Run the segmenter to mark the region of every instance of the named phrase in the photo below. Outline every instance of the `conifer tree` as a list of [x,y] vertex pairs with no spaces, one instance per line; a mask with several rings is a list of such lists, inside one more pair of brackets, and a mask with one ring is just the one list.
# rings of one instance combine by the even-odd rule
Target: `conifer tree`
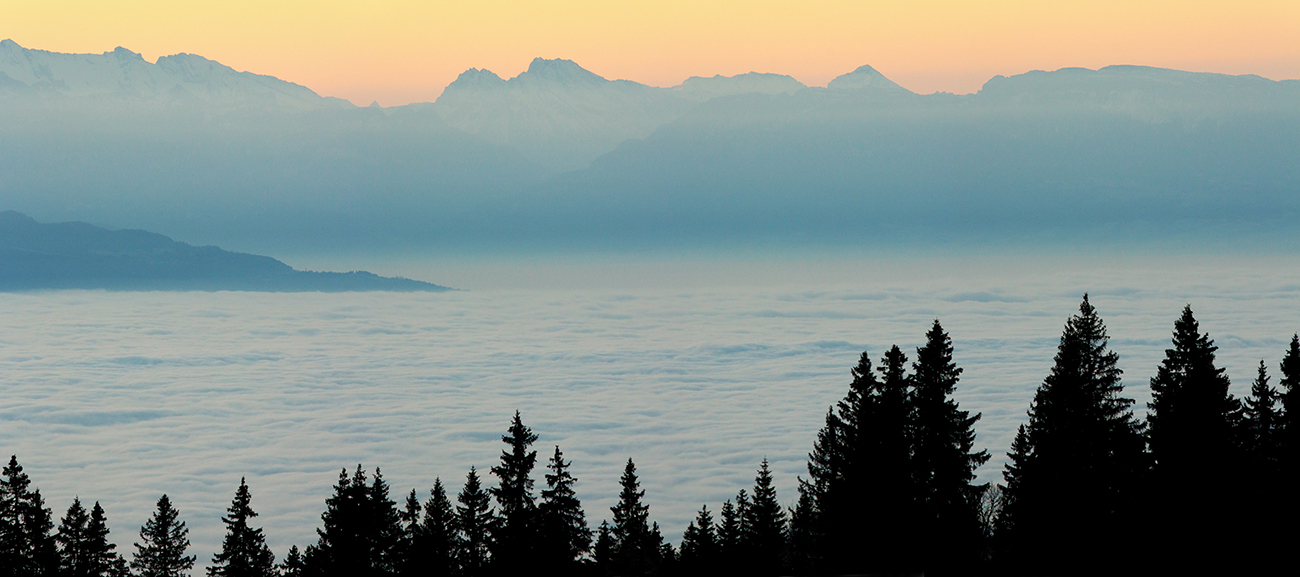
[[187,577],[197,557],[184,555],[189,547],[188,530],[183,521],[178,521],[179,513],[172,505],[168,497],[164,494],[157,503],[157,508],[154,514],[140,530],[140,542],[134,544],[137,550],[130,566],[140,577]]
[[415,548],[419,540],[422,528],[421,517],[422,506],[419,500],[415,488],[408,493],[403,509],[399,511],[399,518],[402,529],[401,547],[402,553],[402,573],[405,574],[413,571],[416,557]]
[[718,543],[712,515],[708,510],[707,506],[703,506],[696,517],[688,526],[683,535],[679,550],[679,559],[682,572],[688,575],[714,575],[718,570]]
[[451,575],[457,568],[456,562],[458,525],[455,511],[439,478],[435,478],[434,486],[430,492],[430,497],[424,506],[424,517],[418,536],[415,555],[418,560],[419,574],[436,576]]
[[326,510],[322,515],[323,528],[317,530],[319,541],[303,554],[307,573],[329,577],[336,575],[393,575],[400,566],[402,532],[396,505],[389,497],[389,489],[378,468],[373,482],[369,483],[364,469],[359,464],[350,478],[345,470],[341,471],[334,495],[326,500]]
[[973,451],[975,435],[974,426],[981,416],[961,410],[952,398],[962,370],[953,363],[951,340],[937,319],[926,336],[927,343],[918,349],[912,377],[913,437],[912,475],[914,486],[920,492],[917,499],[919,536],[924,543],[921,569],[958,567],[973,562],[978,555],[981,530],[978,521],[978,499],[985,486],[972,485],[975,469],[990,459],[986,451]]
[[1228,549],[1237,545],[1228,534],[1234,523],[1233,507],[1224,499],[1206,499],[1207,486],[1233,495],[1239,488],[1236,479],[1242,465],[1234,432],[1241,405],[1228,391],[1230,383],[1223,369],[1215,366],[1215,346],[1207,334],[1201,334],[1191,309],[1188,305],[1175,323],[1172,348],[1166,350],[1166,357],[1151,380],[1152,400],[1149,404],[1150,444],[1154,461],[1155,517],[1158,521],[1150,538],[1156,557],[1168,565],[1176,561],[1201,568],[1225,568],[1232,561]]
[[790,514],[790,563],[792,571],[797,575],[810,574],[815,568],[823,566],[819,544],[824,538],[820,531],[821,524],[819,520],[815,494],[810,484],[799,478],[798,483],[799,497],[795,507]]
[[306,573],[306,563],[304,557],[297,546],[293,545],[287,553],[283,561],[279,566],[279,573],[280,577],[303,577]]
[[576,481],[568,470],[571,464],[564,461],[562,453],[557,445],[548,465],[550,472],[545,477],[547,488],[541,492],[540,516],[542,521],[543,548],[547,558],[558,565],[547,565],[552,567],[576,564],[591,548],[592,532],[588,526],[580,503],[573,488]]
[[614,556],[615,573],[623,575],[644,575],[654,570],[654,561],[659,556],[658,543],[654,543],[648,522],[648,506],[642,502],[645,492],[641,490],[633,461],[629,458],[620,481],[621,490],[618,503],[611,509],[613,516],[612,535],[616,545]]
[[274,555],[266,544],[262,529],[249,527],[248,521],[258,515],[251,507],[251,493],[246,483],[246,479],[242,477],[231,505],[222,519],[227,531],[223,541],[222,551],[213,556],[212,564],[207,569],[208,577],[276,577]]
[[1132,416],[1132,400],[1122,397],[1121,372],[1117,354],[1108,350],[1108,336],[1103,322],[1085,294],[1077,315],[1067,319],[1052,369],[1035,394],[1028,413],[1028,424],[1020,426],[1004,476],[1007,481],[999,537],[1006,558],[1031,570],[1054,572],[1065,570],[1103,570],[1126,564],[1122,551],[1107,545],[1114,535],[1136,522],[1131,513],[1139,509],[1138,494],[1146,464],[1142,425]]
[[1285,462],[1281,465],[1291,483],[1300,479],[1300,335],[1294,335],[1280,364],[1281,377],[1279,384],[1281,389],[1279,395],[1282,405],[1280,420],[1282,454]]
[[503,563],[507,566],[498,567],[498,571],[519,571],[532,554],[532,548],[538,537],[536,530],[536,507],[532,492],[534,483],[531,473],[536,463],[537,453],[528,449],[539,437],[522,423],[520,413],[516,411],[507,434],[501,440],[507,445],[500,457],[500,465],[492,467],[491,472],[500,479],[498,486],[487,490],[498,502],[499,512],[493,542],[493,557],[499,565]]
[[55,539],[58,545],[60,561],[59,560],[60,575],[67,577],[86,577],[90,575],[93,562],[90,555],[87,528],[89,520],[89,515],[77,496],[74,500],[61,520]]
[[458,497],[457,522],[460,533],[459,541],[460,565],[464,574],[473,576],[485,574],[490,557],[489,551],[491,546],[494,512],[491,508],[489,495],[483,489],[475,468],[471,467],[464,486]]
[[751,553],[751,562],[756,574],[779,574],[785,567],[785,555],[787,546],[786,533],[787,529],[785,512],[778,502],[770,471],[768,460],[764,458],[756,475],[753,499],[745,511],[748,549]]
[[95,502],[91,511],[86,530],[86,549],[89,562],[89,570],[87,574],[91,577],[126,577],[130,574],[126,561],[122,556],[115,551],[116,545],[109,541],[108,536],[110,531],[107,525],[106,514],[99,503]]
[[1262,477],[1261,481],[1268,483],[1276,481],[1275,475],[1279,472],[1280,462],[1282,458],[1281,429],[1281,416],[1276,403],[1280,393],[1270,385],[1265,363],[1262,359],[1258,366],[1256,379],[1252,384],[1250,396],[1244,400],[1243,415],[1243,431],[1247,454],[1254,472]]
[[718,527],[718,545],[720,562],[725,566],[735,566],[741,558],[741,545],[742,537],[741,516],[731,500],[726,500],[720,510],[720,523]]
[[0,574],[21,577],[53,574],[58,571],[59,561],[57,547],[54,539],[52,513],[45,505],[39,490],[30,488],[30,480],[17,460],[15,455],[0,473]]
[[612,528],[608,522],[603,520],[598,528],[597,535],[593,548],[593,554],[598,574],[612,574],[615,569],[617,545]]

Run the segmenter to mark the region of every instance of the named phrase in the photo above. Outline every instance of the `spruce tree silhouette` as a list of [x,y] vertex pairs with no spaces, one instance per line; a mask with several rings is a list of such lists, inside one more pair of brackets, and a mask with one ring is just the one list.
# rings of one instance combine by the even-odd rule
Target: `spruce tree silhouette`
[[1224,370],[1215,366],[1215,346],[1207,334],[1202,335],[1189,305],[1176,322],[1171,347],[1151,381],[1152,400],[1149,405],[1150,445],[1154,461],[1154,517],[1156,521],[1151,540],[1154,557],[1168,569],[1176,569],[1177,565],[1215,570],[1227,570],[1234,562],[1232,549],[1237,543],[1233,535],[1235,504],[1222,496],[1236,494],[1242,465],[1236,439],[1235,422],[1239,417],[1240,403],[1228,393],[1230,382]]
[[490,496],[483,489],[475,468],[471,467],[467,475],[465,484],[458,496],[457,525],[459,530],[458,555],[462,573],[469,576],[486,575],[491,556],[490,552],[495,514],[490,505]]
[[19,577],[51,575],[59,571],[59,560],[56,542],[52,533],[53,527],[52,511],[46,507],[39,490],[30,488],[31,482],[14,455],[0,473],[0,575]]
[[812,573],[816,568],[824,566],[819,545],[823,541],[816,505],[816,493],[812,485],[802,479],[798,479],[798,488],[799,496],[795,506],[790,515],[790,563],[793,573],[797,575],[806,575]]
[[720,564],[725,567],[734,567],[743,561],[742,550],[742,528],[740,516],[733,502],[729,499],[722,504],[720,511],[720,522],[717,527],[718,553],[718,559]]
[[615,545],[613,553],[613,571],[619,575],[650,575],[655,569],[655,561],[660,554],[648,523],[648,506],[642,502],[645,492],[641,490],[633,461],[629,458],[620,480],[621,489],[618,502],[611,510],[613,516],[612,535]]
[[682,537],[679,549],[679,565],[681,573],[685,575],[715,575],[720,569],[717,562],[718,558],[718,540],[712,514],[708,510],[707,506],[703,506],[695,518],[690,522]]
[[562,453],[557,445],[548,465],[549,473],[544,476],[548,487],[541,492],[541,503],[539,507],[541,522],[541,547],[547,567],[559,570],[568,567],[568,571],[575,571],[581,559],[591,549],[592,535],[574,488],[576,480],[569,472],[570,463],[564,461]]
[[172,505],[168,497],[164,494],[157,503],[157,508],[154,514],[140,530],[141,542],[134,544],[137,550],[131,563],[131,567],[139,577],[184,577],[189,575],[197,557],[184,555],[189,547],[188,530],[183,521],[178,521],[179,513]]
[[1004,475],[1006,486],[998,527],[1000,552],[1008,564],[1030,572],[1065,573],[1088,573],[1125,567],[1129,562],[1122,549],[1109,546],[1115,536],[1138,521],[1133,514],[1141,509],[1138,496],[1147,466],[1142,424],[1133,417],[1131,399],[1122,397],[1121,372],[1117,365],[1119,356],[1108,349],[1108,335],[1103,322],[1085,294],[1078,313],[1067,321],[1059,343],[1054,366],[1036,392],[1028,412],[1029,421],[1018,430]]
[[496,563],[498,572],[519,572],[532,561],[533,547],[539,539],[536,506],[532,492],[534,483],[531,474],[536,463],[537,453],[528,449],[539,437],[522,423],[520,413],[516,411],[507,434],[501,438],[508,447],[501,452],[500,465],[492,467],[490,471],[500,480],[498,486],[488,490],[498,503],[499,514],[494,532],[492,556]]
[[456,558],[457,520],[455,511],[439,478],[435,478],[434,486],[430,491],[430,498],[424,503],[423,518],[408,554],[408,574],[415,575],[443,576],[452,574],[457,570]]
[[1256,379],[1252,384],[1250,395],[1244,400],[1243,415],[1243,439],[1252,472],[1267,486],[1278,481],[1282,456],[1282,416],[1279,412],[1278,402],[1279,392],[1270,385],[1265,362],[1261,360],[1258,366]]
[[613,533],[613,529],[608,521],[603,520],[598,528],[593,550],[596,572],[601,575],[613,575],[616,568],[617,543]]
[[981,528],[979,524],[978,503],[984,485],[972,485],[975,469],[990,459],[986,451],[972,452],[975,436],[974,425],[980,417],[959,409],[958,403],[951,399],[962,371],[952,361],[953,350],[950,338],[936,319],[926,335],[927,343],[918,349],[912,377],[913,435],[912,477],[914,486],[918,491],[918,537],[924,544],[918,559],[921,570],[955,570],[972,564],[979,556]]
[[91,577],[126,577],[130,574],[125,559],[115,551],[116,545],[107,540],[110,531],[107,525],[106,515],[99,503],[95,502],[92,508],[86,530],[86,547],[89,571],[86,573]]
[[303,577],[307,572],[306,562],[303,555],[297,546],[293,544],[290,548],[281,564],[279,566],[279,573],[281,577]]
[[752,569],[750,574],[765,575],[780,575],[787,567],[786,559],[787,549],[787,521],[785,513],[778,501],[768,461],[765,457],[756,473],[753,500],[746,511],[747,540],[751,554],[750,565]]
[[396,506],[389,496],[389,490],[380,470],[376,469],[373,482],[369,483],[364,469],[359,464],[351,477],[342,469],[333,495],[326,500],[326,510],[322,515],[322,528],[318,529],[319,542],[307,550],[303,557],[307,575],[330,577],[337,575],[387,576],[395,574],[401,564],[401,539],[402,531]]
[[[1282,469],[1288,483],[1294,484],[1300,481],[1300,335],[1294,335],[1280,364],[1281,377],[1279,381],[1282,410],[1280,420],[1280,440],[1283,458]],[[1291,496],[1292,501],[1297,503],[1297,497]]]
[[92,563],[87,530],[89,515],[77,496],[74,500],[61,520],[55,538],[59,551],[59,575],[63,577],[89,577]]
[[251,493],[244,478],[242,478],[232,503],[222,521],[226,526],[227,531],[223,541],[222,551],[213,556],[212,564],[207,569],[208,577],[276,577],[274,555],[266,544],[262,529],[249,527],[248,520],[258,515],[251,509]]

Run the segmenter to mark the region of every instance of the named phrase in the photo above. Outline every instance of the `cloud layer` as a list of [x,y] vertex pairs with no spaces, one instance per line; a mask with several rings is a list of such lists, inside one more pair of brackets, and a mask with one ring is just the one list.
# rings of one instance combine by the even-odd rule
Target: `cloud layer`
[[107,293],[78,291],[0,295],[1,438],[6,456],[15,452],[58,516],[76,496],[105,505],[116,542],[127,552],[160,493],[169,493],[192,530],[193,550],[204,564],[220,545],[220,517],[241,477],[246,475],[272,547],[281,556],[290,544],[308,545],[340,467],[380,466],[396,492],[416,488],[424,497],[438,475],[457,492],[470,465],[486,468],[496,461],[510,416],[516,408],[541,437],[537,448],[545,455],[557,443],[571,460],[590,522],[598,524],[615,500],[623,461],[635,458],[652,515],[674,542],[702,502],[715,506],[752,482],[759,459],[771,459],[782,503],[794,504],[796,479],[827,408],[846,391],[850,368],[864,349],[878,358],[891,343],[913,352],[933,318],[940,318],[955,340],[956,362],[966,370],[956,396],[965,409],[981,412],[978,443],[995,454],[980,480],[997,482],[1008,445],[1036,387],[1050,367],[1061,326],[1086,289],[1109,326],[1131,396],[1145,404],[1148,379],[1166,348],[1174,318],[1187,301],[1219,346],[1236,394],[1244,393],[1260,357],[1273,367],[1300,322],[1300,274],[1297,268],[1245,264],[1228,272],[1215,266],[1099,266],[1062,274],[1028,262],[1018,273],[963,278],[884,276],[850,285],[810,283],[769,287],[477,291],[442,294]]

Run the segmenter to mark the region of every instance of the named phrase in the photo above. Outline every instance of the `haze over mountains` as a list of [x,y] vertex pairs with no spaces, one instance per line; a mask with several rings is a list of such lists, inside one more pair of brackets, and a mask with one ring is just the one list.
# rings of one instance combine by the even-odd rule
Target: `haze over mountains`
[[1144,242],[1182,234],[1213,244],[1231,244],[1244,234],[1267,245],[1293,239],[1300,219],[1300,82],[1128,66],[1062,70],[993,78],[975,95],[914,94],[866,65],[819,88],[774,73],[691,79],[670,89],[602,78],[567,60],[535,59],[526,72],[508,80],[477,68],[465,72],[434,102],[387,108],[356,106],[271,77],[239,72],[198,56],[180,54],[149,63],[125,48],[93,56],[28,50],[8,40],[0,44],[0,205],[48,221],[78,220],[148,230],[241,250],[301,252],[446,249],[774,244],[853,245],[942,242]]

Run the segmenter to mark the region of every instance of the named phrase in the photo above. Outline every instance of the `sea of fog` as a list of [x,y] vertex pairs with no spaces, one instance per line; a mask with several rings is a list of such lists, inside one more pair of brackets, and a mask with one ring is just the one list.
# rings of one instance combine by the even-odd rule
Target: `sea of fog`
[[59,517],[75,495],[104,504],[117,545],[128,553],[159,495],[169,494],[187,521],[200,566],[220,547],[221,516],[243,476],[275,553],[314,542],[325,500],[342,467],[381,467],[398,501],[413,487],[424,499],[437,476],[455,493],[471,464],[484,471],[498,460],[502,436],[515,409],[538,434],[539,463],[558,444],[570,460],[592,526],[609,517],[624,462],[634,458],[654,519],[674,543],[701,503],[713,509],[751,483],[760,459],[771,460],[781,501],[791,506],[815,433],[850,381],[849,370],[865,349],[876,359],[895,342],[913,355],[931,321],[939,318],[954,340],[956,362],[965,369],[956,396],[963,409],[981,413],[977,444],[994,454],[979,480],[998,482],[1010,440],[1052,359],[1062,326],[1086,290],[1107,323],[1125,375],[1126,390],[1144,414],[1149,380],[1168,345],[1173,321],[1187,302],[1216,343],[1237,395],[1244,394],[1261,358],[1275,371],[1285,344],[1300,327],[1300,261],[1290,257],[983,257],[973,253],[943,257],[671,259],[457,259],[383,264],[379,269],[470,290],[438,294],[124,293],[77,291],[0,295],[0,450],[16,455]]

